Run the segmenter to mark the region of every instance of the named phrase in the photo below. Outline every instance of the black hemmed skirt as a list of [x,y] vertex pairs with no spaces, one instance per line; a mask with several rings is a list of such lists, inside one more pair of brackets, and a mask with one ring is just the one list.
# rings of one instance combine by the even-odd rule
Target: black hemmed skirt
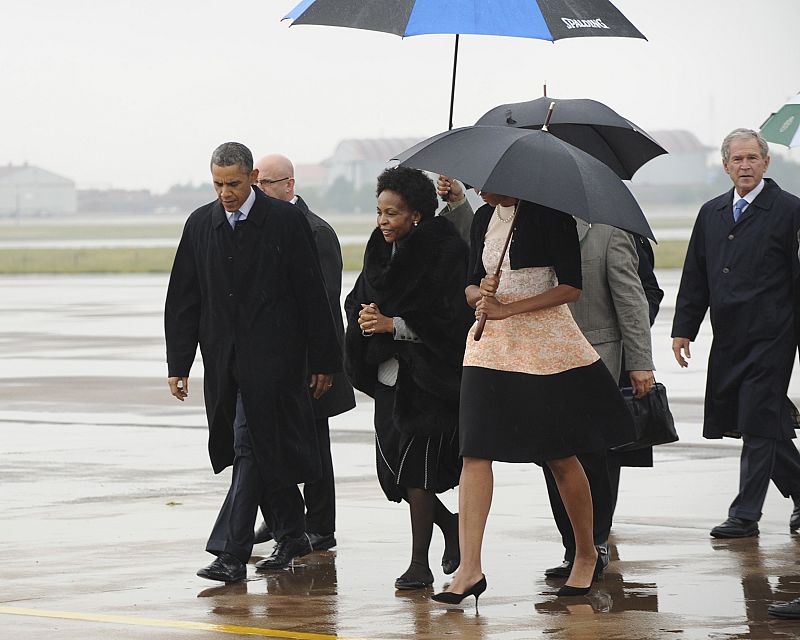
[[394,404],[395,388],[377,382],[374,399],[375,405],[374,422],[376,441],[376,466],[379,483],[388,501],[401,502],[406,496],[405,488],[420,488],[440,493],[458,485],[461,468],[461,461],[458,451],[457,433],[435,436],[414,436],[399,431],[394,418]]
[[541,464],[548,460],[568,457],[580,453],[599,452],[634,440],[633,423],[615,381],[602,361],[550,375],[538,375],[465,365],[463,370],[460,405],[460,451],[462,456],[507,462],[533,462]]

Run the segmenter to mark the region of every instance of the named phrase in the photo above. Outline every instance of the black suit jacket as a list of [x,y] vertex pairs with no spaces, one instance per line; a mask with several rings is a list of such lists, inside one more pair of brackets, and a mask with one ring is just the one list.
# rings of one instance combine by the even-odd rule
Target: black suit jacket
[[[325,288],[341,348],[344,337],[344,328],[340,302],[343,261],[340,244],[333,228],[323,219],[311,211],[303,199],[299,195],[295,204],[303,213],[310,226],[325,284]],[[344,373],[334,374],[332,388],[318,400],[312,400],[316,418],[323,418],[335,416],[354,408],[356,403],[352,386]]]

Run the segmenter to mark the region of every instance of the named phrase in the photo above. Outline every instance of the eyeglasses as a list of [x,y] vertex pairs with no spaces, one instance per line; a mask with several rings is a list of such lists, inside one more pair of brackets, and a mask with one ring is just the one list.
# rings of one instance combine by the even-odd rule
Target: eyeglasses
[[258,179],[257,184],[263,187],[291,179],[293,177],[290,176],[275,180],[265,179]]

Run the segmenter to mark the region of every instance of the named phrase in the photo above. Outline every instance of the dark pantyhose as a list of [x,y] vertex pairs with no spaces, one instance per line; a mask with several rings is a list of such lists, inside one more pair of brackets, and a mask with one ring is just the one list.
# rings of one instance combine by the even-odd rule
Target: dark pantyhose
[[406,499],[409,503],[412,529],[412,551],[411,562],[406,572],[400,578],[404,580],[413,580],[431,584],[433,580],[433,575],[430,569],[428,557],[434,522],[442,531],[446,543],[444,559],[457,560],[459,554],[458,545],[458,515],[450,512],[441,502],[433,491],[415,488],[406,488]]

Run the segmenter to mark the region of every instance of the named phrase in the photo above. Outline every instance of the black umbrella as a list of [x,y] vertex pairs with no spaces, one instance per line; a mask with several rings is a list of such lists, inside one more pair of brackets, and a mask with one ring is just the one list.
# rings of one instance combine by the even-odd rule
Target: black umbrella
[[[552,103],[541,131],[485,125],[460,128],[436,135],[412,147],[395,158],[402,165],[456,177],[487,192],[519,198],[570,214],[592,223],[607,224],[654,239],[654,235],[637,202],[623,182],[609,167],[583,151],[556,137],[547,130],[553,108]],[[516,206],[495,275],[498,275],[512,236],[518,210]],[[473,338],[479,341],[487,318],[485,312],[480,318]]]
[[429,138],[401,153],[395,158],[402,165],[451,176],[487,192],[519,198],[570,214],[589,222],[607,224],[654,239],[654,235],[641,209],[632,194],[616,173],[600,161],[547,131],[481,125],[454,129]]
[[302,0],[283,18],[292,20],[292,26],[305,24],[337,26],[384,32],[406,37],[427,34],[455,34],[455,44],[451,92],[449,126],[452,130],[452,122],[459,40],[459,34],[499,35],[556,41],[563,39],[582,37],[607,37],[646,38],[609,0],[449,0],[445,3],[441,0]]
[[657,156],[668,152],[644,131],[603,103],[589,99],[574,99],[560,100],[553,98],[543,97],[534,100],[497,106],[486,113],[477,121],[476,125],[503,125],[528,129],[540,129],[544,123],[551,103],[555,102],[557,106],[548,127],[550,133],[594,156],[615,171],[620,178],[629,180],[640,167]]

